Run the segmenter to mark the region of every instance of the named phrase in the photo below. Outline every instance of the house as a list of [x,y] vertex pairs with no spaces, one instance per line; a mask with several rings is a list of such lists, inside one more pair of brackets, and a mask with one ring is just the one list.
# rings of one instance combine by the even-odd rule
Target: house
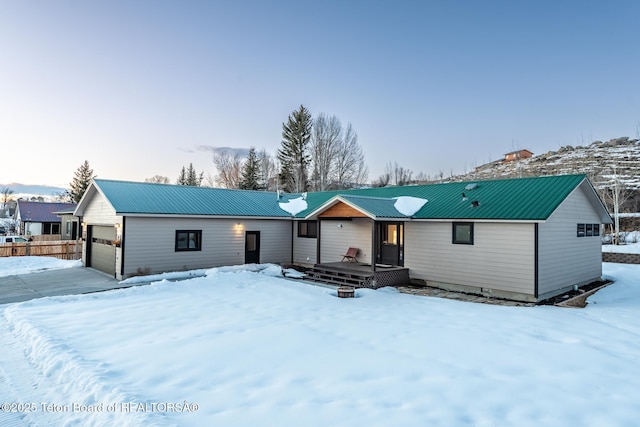
[[257,262],[292,264],[313,268],[320,266],[344,266],[341,260],[349,247],[359,248],[356,267],[371,273],[364,286],[379,287],[400,280],[448,289],[524,301],[539,301],[601,278],[601,225],[613,222],[590,182],[583,174],[545,177],[335,191],[283,196],[278,193],[94,180],[78,205],[74,215],[82,217],[86,252],[82,255],[86,265],[101,269],[118,278],[124,278],[139,272],[155,272]]
[[77,204],[72,203],[57,203],[41,202],[18,200],[16,209],[14,215],[14,219],[18,221],[19,234],[28,236],[49,235],[62,235],[62,221],[56,212],[74,210]]
[[80,226],[78,218],[74,216],[74,212],[77,205],[73,203],[73,206],[69,208],[59,211],[54,212],[60,219],[61,224],[60,231],[61,236],[61,240],[77,240],[79,237],[79,230]]
[[533,154],[531,151],[524,149],[520,149],[522,150],[518,150],[507,153],[504,156],[503,162],[510,162],[519,160],[529,158],[533,156]]

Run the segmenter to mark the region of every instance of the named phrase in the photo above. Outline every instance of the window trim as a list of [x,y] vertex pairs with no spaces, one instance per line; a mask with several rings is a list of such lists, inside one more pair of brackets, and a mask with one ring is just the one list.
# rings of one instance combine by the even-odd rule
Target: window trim
[[[298,221],[298,224],[297,237],[302,238],[317,238],[318,230],[317,220],[305,220],[301,221]],[[309,234],[309,225],[312,224],[316,227],[315,228],[314,233]],[[302,228],[304,223],[306,226],[306,233],[303,233]]]
[[[474,222],[452,222],[452,244],[474,245]],[[456,231],[458,226],[466,226],[470,227],[469,232],[470,236],[469,240],[458,240]]]
[[[202,230],[175,230],[175,252],[185,252],[202,251]],[[179,235],[187,233],[187,241],[189,241],[191,237],[191,234],[195,234],[197,236],[196,241],[196,247],[192,248],[186,247],[188,248],[179,247]]]

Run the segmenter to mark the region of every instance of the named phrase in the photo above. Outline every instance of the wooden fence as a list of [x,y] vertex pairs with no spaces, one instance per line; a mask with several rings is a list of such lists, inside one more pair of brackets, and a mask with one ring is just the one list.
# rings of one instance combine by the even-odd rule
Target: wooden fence
[[0,257],[21,256],[46,256],[69,260],[73,260],[80,259],[82,255],[82,240],[72,241],[74,240],[63,241],[35,241],[23,243],[12,243],[0,244]]

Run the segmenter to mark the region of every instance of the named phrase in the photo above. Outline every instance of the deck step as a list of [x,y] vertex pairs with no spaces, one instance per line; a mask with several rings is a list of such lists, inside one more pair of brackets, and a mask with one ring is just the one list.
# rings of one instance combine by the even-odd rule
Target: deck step
[[355,272],[329,270],[316,267],[306,271],[307,279],[318,282],[323,283],[341,286],[344,285],[354,287],[368,287],[368,283],[370,283],[372,275],[370,274],[362,274]]

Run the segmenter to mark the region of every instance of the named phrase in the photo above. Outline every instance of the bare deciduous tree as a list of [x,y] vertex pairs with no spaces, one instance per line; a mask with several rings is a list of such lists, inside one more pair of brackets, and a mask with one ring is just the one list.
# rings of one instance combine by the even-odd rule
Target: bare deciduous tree
[[240,185],[241,173],[242,169],[243,159],[237,154],[232,156],[226,151],[213,154],[213,162],[218,172],[217,176],[215,178],[215,184],[223,188],[237,189]]
[[[619,235],[620,231],[619,222],[620,207],[633,195],[633,191],[625,186],[621,181],[616,167],[612,166],[612,174],[605,185],[601,194],[603,201],[609,212],[613,212],[614,224],[613,243],[617,245],[619,243]],[[607,178],[606,176],[602,176],[602,178]]]
[[339,141],[335,166],[335,174],[336,186],[339,188],[347,188],[356,185],[362,184],[367,180],[368,174],[368,169],[365,162],[365,157],[363,149],[358,143],[358,136],[349,122],[345,130],[343,138]]
[[169,178],[165,176],[156,175],[148,179],[146,177],[145,182],[149,183],[154,183],[167,184],[171,183]]
[[277,169],[276,164],[274,160],[265,149],[262,149],[258,155],[258,161],[260,172],[260,176],[263,181],[261,185],[266,191],[275,191],[277,187]]
[[11,200],[11,195],[15,193],[14,192],[13,190],[7,187],[3,187],[0,193],[2,201],[2,209],[6,208],[7,203]]
[[314,121],[311,143],[311,148],[313,155],[313,169],[311,181],[312,190],[323,191],[328,189],[334,168],[334,164],[337,159],[339,145],[342,140],[342,126],[339,120],[336,116],[328,117],[322,112]]
[[364,183],[368,176],[368,170],[366,166],[364,152],[358,142],[358,136],[350,123],[344,129],[339,119],[335,116],[328,117],[321,113],[314,122],[312,142],[313,162],[312,188],[317,191],[322,191],[332,189],[343,189]]
[[389,185],[397,186],[401,186],[410,184],[413,173],[411,170],[399,166],[397,162],[391,163],[390,161],[385,167],[385,171],[373,184],[374,186],[379,187],[383,187]]

